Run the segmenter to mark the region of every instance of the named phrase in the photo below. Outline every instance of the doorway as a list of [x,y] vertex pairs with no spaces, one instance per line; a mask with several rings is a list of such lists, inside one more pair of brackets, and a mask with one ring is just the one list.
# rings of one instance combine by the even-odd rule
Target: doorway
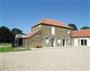
[[53,37],[51,40],[51,47],[55,47],[56,45],[56,41]]
[[65,39],[63,39],[63,46],[65,46]]

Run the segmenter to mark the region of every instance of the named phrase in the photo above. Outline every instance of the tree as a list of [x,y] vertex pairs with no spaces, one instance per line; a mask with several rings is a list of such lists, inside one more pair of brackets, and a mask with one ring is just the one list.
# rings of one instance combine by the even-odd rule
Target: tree
[[22,30],[21,30],[17,28],[13,28],[11,31],[14,35],[19,34],[23,34]]
[[84,26],[80,29],[90,29],[90,27],[86,26]]
[[8,30],[10,29],[4,26],[3,26],[1,27],[0,28],[0,42],[6,43],[10,43],[12,40],[12,34],[10,30]]
[[68,26],[72,27],[72,30],[78,30],[76,25],[74,24],[69,24]]

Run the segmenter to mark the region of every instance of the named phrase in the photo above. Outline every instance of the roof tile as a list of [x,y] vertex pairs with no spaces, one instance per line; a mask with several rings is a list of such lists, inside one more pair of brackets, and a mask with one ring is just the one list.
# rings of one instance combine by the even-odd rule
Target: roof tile
[[46,18],[38,22],[38,24],[42,24],[47,25],[56,26],[60,27],[69,28],[71,29],[71,27],[69,27],[69,26],[64,24],[64,22],[52,19]]
[[86,29],[84,30],[76,31],[72,31],[71,34],[72,37],[90,37],[90,29]]

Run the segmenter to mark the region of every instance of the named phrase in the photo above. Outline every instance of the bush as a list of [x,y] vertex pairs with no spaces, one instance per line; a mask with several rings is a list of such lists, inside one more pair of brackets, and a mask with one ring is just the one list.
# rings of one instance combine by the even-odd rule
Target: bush
[[37,45],[36,48],[42,48],[42,45]]

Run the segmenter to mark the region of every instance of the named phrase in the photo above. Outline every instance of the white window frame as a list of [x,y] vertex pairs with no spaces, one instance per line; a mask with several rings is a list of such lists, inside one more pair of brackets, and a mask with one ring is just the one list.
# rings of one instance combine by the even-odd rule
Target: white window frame
[[87,39],[81,39],[80,41],[80,45],[83,46],[87,46]]
[[41,27],[41,25],[37,26],[40,27]]
[[61,44],[61,39],[59,39],[57,40],[58,44]]
[[51,27],[51,34],[54,35],[55,35],[55,27]]
[[49,39],[47,37],[45,40],[46,45],[47,44],[49,43]]
[[68,30],[68,34],[70,34],[70,30]]

